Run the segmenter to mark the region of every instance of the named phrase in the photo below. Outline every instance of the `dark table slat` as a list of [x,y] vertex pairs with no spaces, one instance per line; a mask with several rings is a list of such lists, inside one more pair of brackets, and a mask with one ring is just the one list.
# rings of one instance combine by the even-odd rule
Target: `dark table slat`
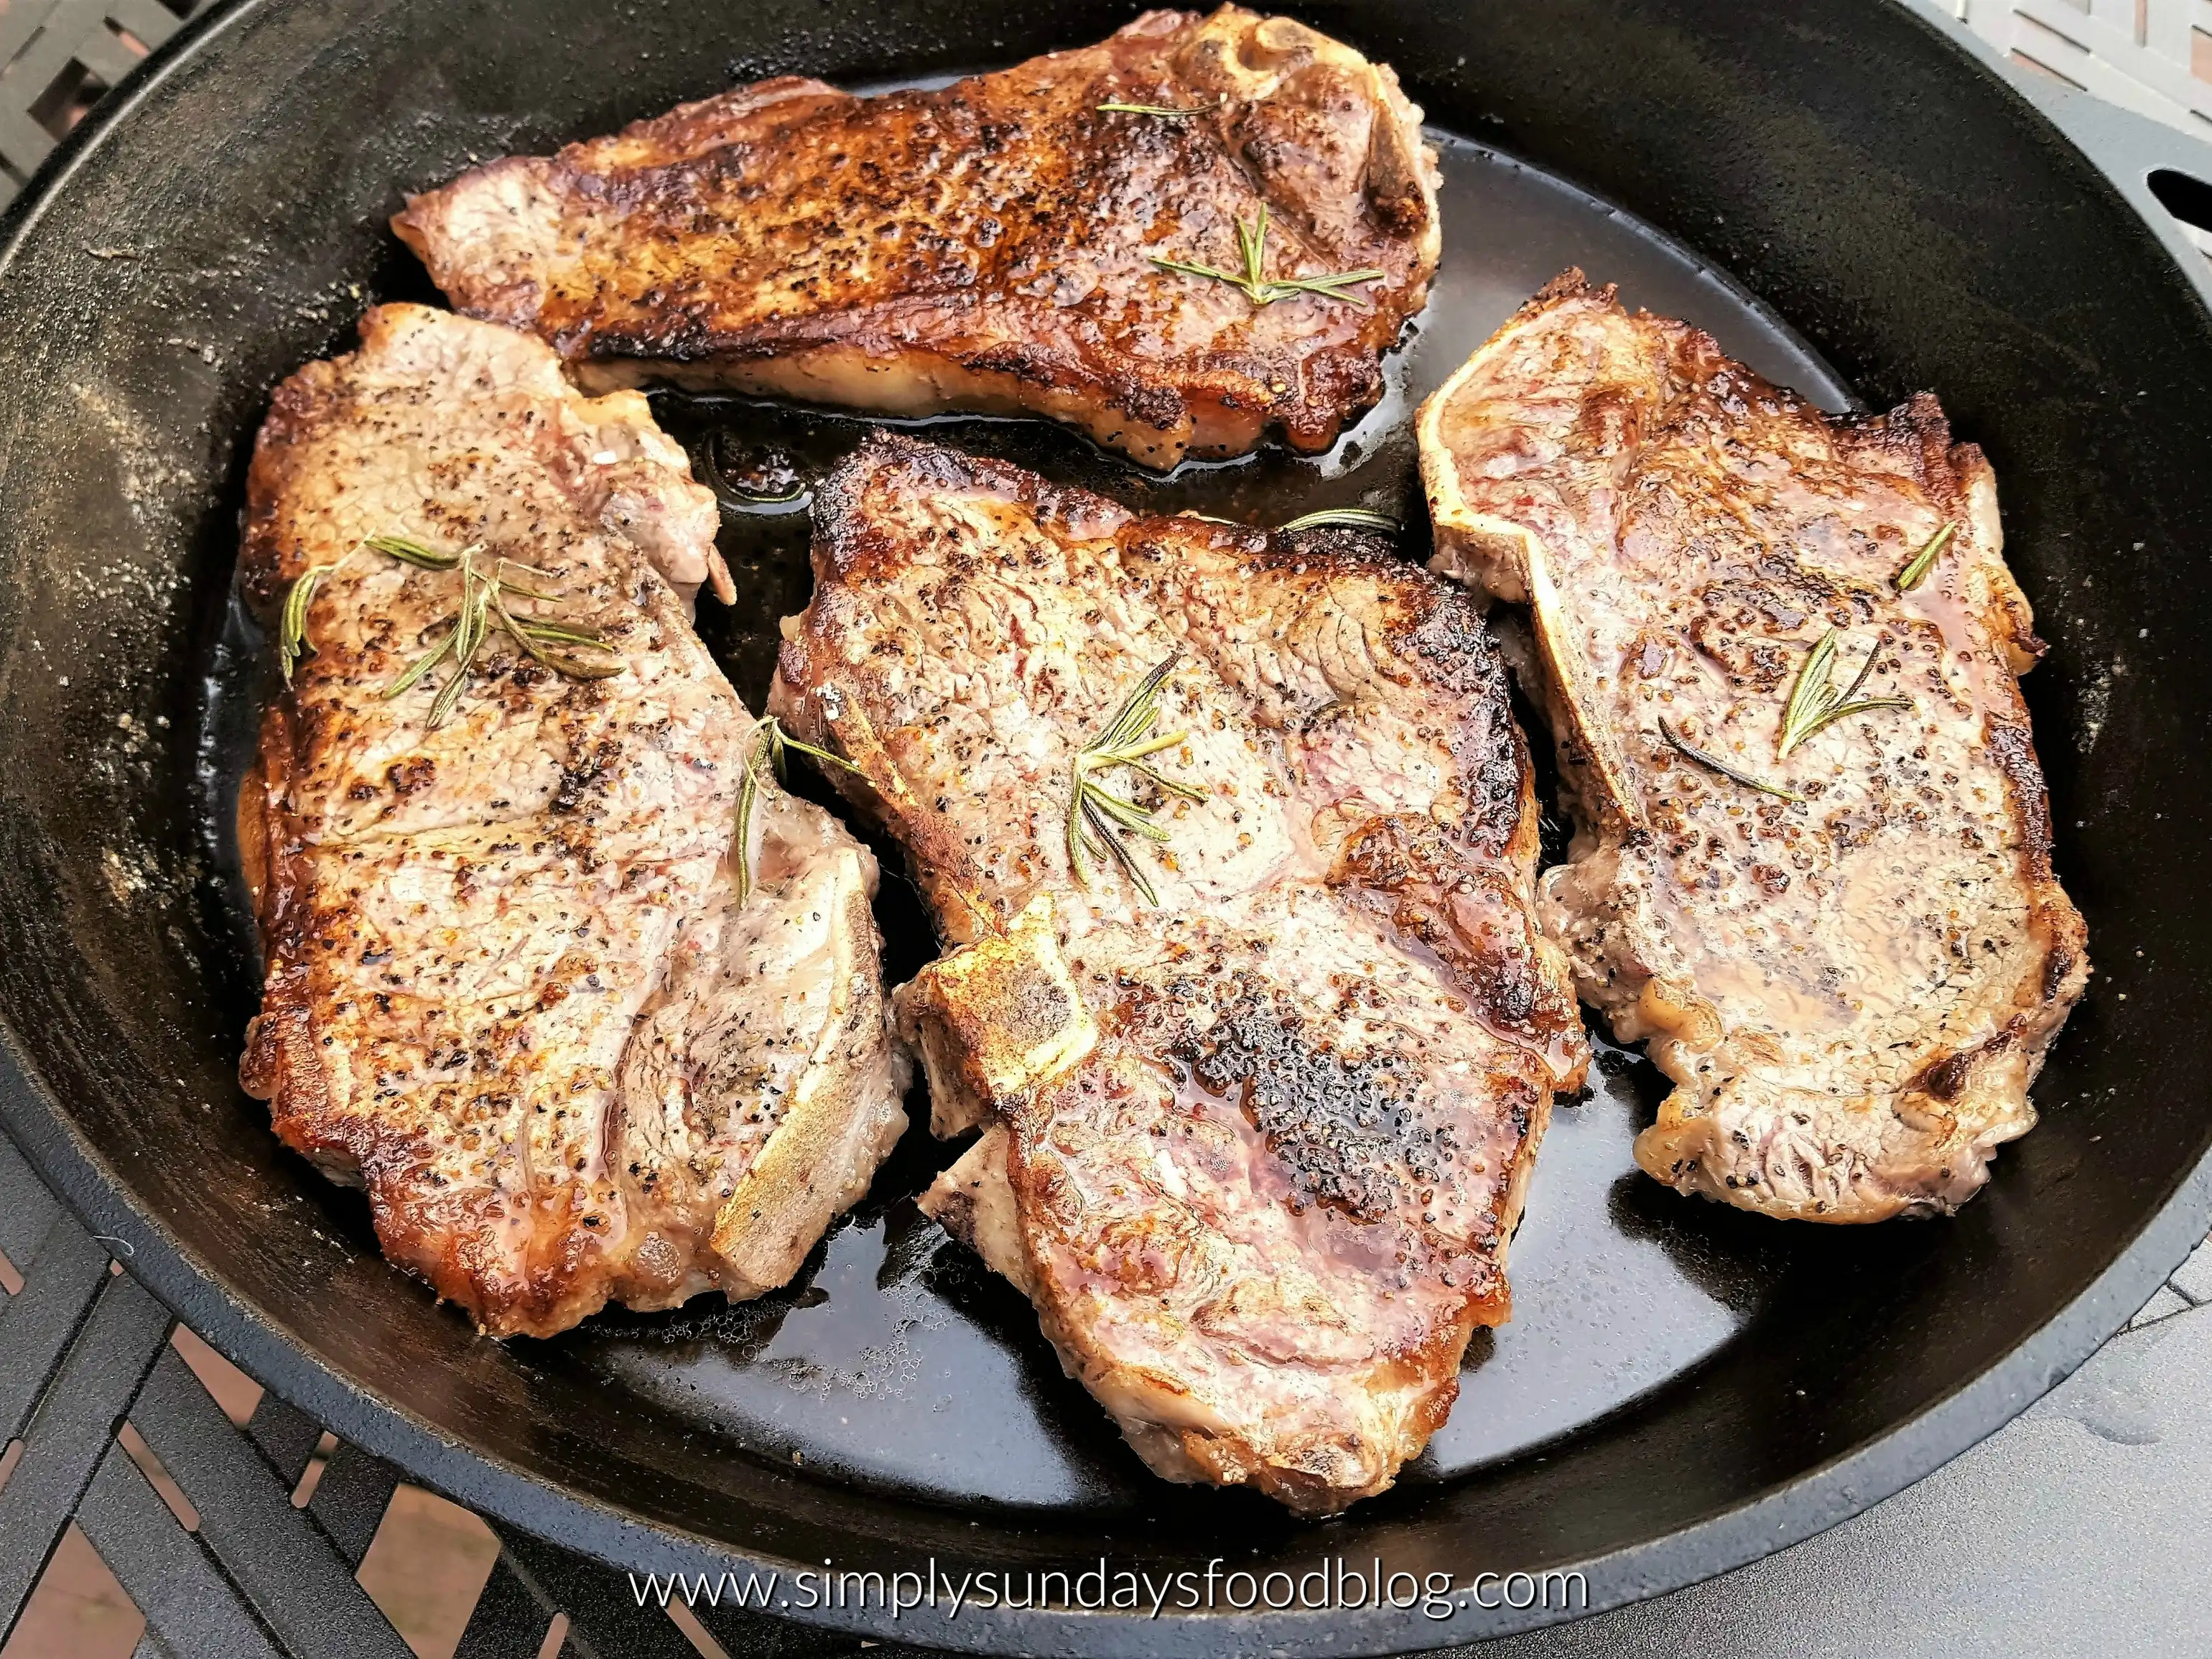
[[[526,1582],[533,1581],[571,1622],[565,1651],[602,1659],[697,1659],[696,1647],[656,1604],[641,1609],[630,1589],[627,1574],[568,1553],[511,1528],[498,1528],[503,1559],[518,1569]],[[745,1659],[753,1659],[754,1650],[744,1649]]]
[[502,1551],[485,1584],[456,1650],[453,1659],[536,1659],[556,1611],[517,1570]]
[[0,12],[0,64],[13,59],[38,33],[58,4],[58,0],[20,0]]
[[0,1255],[6,1255],[26,1276],[39,1245],[62,1212],[58,1201],[51,1195],[10,1142],[0,1136]]
[[253,1451],[173,1347],[160,1357],[130,1413],[130,1420],[200,1515],[199,1538],[287,1648],[304,1659],[411,1659],[410,1650],[354,1577],[354,1563],[345,1559],[328,1535],[291,1503],[289,1491]]
[[184,1528],[120,1446],[111,1446],[79,1508],[78,1522],[164,1646],[179,1655],[237,1659],[286,1659],[283,1654],[195,1538]]
[[307,1504],[308,1513],[326,1530],[351,1568],[357,1570],[373,1542],[399,1480],[397,1471],[369,1454],[342,1442],[334,1450]]
[[264,1392],[244,1428],[246,1436],[289,1491],[295,1490],[303,1477],[323,1432],[321,1425],[272,1393]]
[[[859,1638],[734,1606],[727,1596],[721,1608],[699,1603],[691,1609],[702,1626],[732,1655],[761,1659],[826,1659],[862,1652]],[[895,1644],[883,1644],[866,1650],[870,1659],[893,1659],[908,1650]]]
[[0,1308],[0,1445],[21,1436],[40,1397],[95,1297],[111,1276],[106,1246],[88,1236],[73,1220],[57,1218],[46,1235],[34,1262],[25,1269],[25,1288]]
[[148,1369],[165,1346],[171,1316],[130,1278],[106,1278],[91,1311],[26,1429],[21,1460],[0,1494],[0,1641],[13,1627],[58,1539],[83,1494]]

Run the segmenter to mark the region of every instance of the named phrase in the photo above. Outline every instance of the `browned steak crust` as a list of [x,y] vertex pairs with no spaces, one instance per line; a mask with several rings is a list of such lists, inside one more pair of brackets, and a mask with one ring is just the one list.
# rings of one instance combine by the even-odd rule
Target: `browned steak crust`
[[[334,1176],[366,1187],[382,1246],[495,1334],[550,1334],[614,1298],[662,1307],[710,1287],[750,1296],[787,1279],[836,1211],[856,1198],[902,1125],[869,908],[874,863],[829,816],[767,783],[753,823],[758,884],[744,902],[734,890],[733,804],[754,725],[689,626],[690,592],[717,571],[715,506],[635,392],[586,400],[534,338],[416,306],[371,311],[356,354],[307,367],[279,387],[254,454],[240,580],[265,620],[306,570],[328,565],[307,617],[313,649],[268,713],[238,817],[267,959],[267,984],[241,1069],[246,1089],[270,1101],[276,1133]],[[486,649],[448,724],[432,730],[425,716],[448,667],[397,697],[386,693],[406,665],[442,636],[461,579],[356,549],[367,536],[388,534],[526,562],[551,602],[508,596],[518,613],[598,629],[620,651],[619,677],[575,680],[516,653],[503,636]]]
[[[2004,564],[1993,473],[1974,446],[1955,444],[1932,396],[1873,418],[1834,418],[1730,361],[1699,331],[1624,308],[1571,270],[1540,293],[1424,407],[1419,433],[1443,569],[1530,609],[1534,647],[1578,828],[1568,863],[1544,880],[1544,925],[1572,959],[1578,987],[1625,1041],[1640,1038],[1678,1087],[1637,1146],[1641,1164],[1659,1180],[1765,1213],[1844,1222],[1953,1209],[1984,1183],[1995,1147],[2033,1126],[2027,1089],[2087,978],[2082,923],[2053,876],[2046,797],[2016,678],[2040,653],[2027,604]],[[1857,708],[1784,746],[1785,720],[1800,684],[1856,690]]]
[[[1507,1316],[1504,1255],[1553,1091],[1580,1079],[1586,1045],[1559,960],[1530,919],[1536,830],[1529,776],[1496,654],[1474,606],[1447,586],[1341,532],[1279,536],[1186,518],[1151,520],[1011,467],[880,435],[836,473],[817,497],[816,597],[787,629],[772,702],[803,736],[836,746],[860,769],[840,786],[899,839],[953,951],[897,995],[900,1018],[930,1073],[937,1129],[986,1131],[924,1203],[1030,1296],[1066,1366],[1101,1399],[1154,1470],[1176,1480],[1251,1483],[1302,1511],[1328,1512],[1388,1486],[1449,1410],[1472,1328]],[[1167,840],[1129,842],[1157,905],[1104,854],[1079,881],[1066,841],[1073,764],[1152,669],[1167,662],[1156,737],[1184,734],[1151,762],[1187,799],[1126,768],[1099,780],[1156,813]]]
[[[1382,391],[1378,360],[1423,301],[1439,252],[1433,161],[1391,70],[1299,24],[1226,6],[1212,15],[1149,12],[1103,42],[934,89],[860,98],[792,76],[744,87],[545,158],[507,157],[411,201],[393,223],[461,310],[539,332],[594,386],[658,377],[910,415],[949,409],[1035,412],[1070,422],[1149,465],[1251,450],[1272,427],[1300,450],[1321,450]],[[1160,269],[1152,256],[1240,270],[1237,228],[1266,213],[1267,277],[1379,270],[1356,303],[1299,294],[1257,307],[1234,286]],[[1100,110],[1109,102],[1197,112],[1172,117]]]

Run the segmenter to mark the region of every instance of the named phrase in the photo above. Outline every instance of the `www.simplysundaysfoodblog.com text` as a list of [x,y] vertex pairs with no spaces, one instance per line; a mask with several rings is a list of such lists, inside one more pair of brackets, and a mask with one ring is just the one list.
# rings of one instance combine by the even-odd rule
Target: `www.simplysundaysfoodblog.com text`
[[1388,1571],[1379,1559],[1352,1564],[1340,1557],[1323,1559],[1308,1571],[1232,1569],[1219,1557],[1191,1569],[1113,1568],[1104,1558],[1083,1569],[939,1571],[933,1557],[919,1571],[837,1570],[833,1561],[785,1577],[781,1572],[629,1574],[630,1589],[638,1606],[700,1605],[780,1611],[887,1609],[894,1619],[926,1610],[955,1619],[963,1610],[1025,1609],[1116,1610],[1158,1618],[1169,1611],[1342,1610],[1387,1607],[1442,1620],[1467,1607],[1586,1611],[1590,1606],[1588,1582],[1581,1572],[1482,1572],[1462,1583],[1449,1572]]

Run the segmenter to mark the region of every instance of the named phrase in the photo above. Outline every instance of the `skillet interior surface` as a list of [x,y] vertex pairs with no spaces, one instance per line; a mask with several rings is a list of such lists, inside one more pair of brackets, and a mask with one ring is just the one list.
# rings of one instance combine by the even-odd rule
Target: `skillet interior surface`
[[[1529,290],[1571,260],[1831,404],[1931,387],[1998,468],[2013,561],[2054,649],[2027,685],[2052,792],[2061,874],[2088,917],[2099,976],[2036,1090],[2045,1126],[2002,1157],[1992,1188],[1953,1222],[1856,1231],[1781,1227],[1676,1197],[1632,1175],[1626,1141],[1656,1103],[1656,1073],[1615,1054],[1553,1122],[1515,1256],[1516,1322],[1476,1346],[1454,1419],[1397,1491],[1316,1530],[1258,1500],[1154,1482],[1054,1363],[1026,1307],[903,1202],[941,1158],[919,1131],[791,1291],[745,1309],[603,1318],[558,1342],[491,1345],[379,1260],[362,1206],[278,1148],[232,1071],[258,988],[227,838],[228,795],[252,726],[259,646],[228,602],[246,447],[276,379],[347,342],[364,303],[430,295],[382,223],[398,199],[483,157],[601,131],[734,80],[796,70],[851,84],[1018,57],[1105,33],[1124,10],[910,3],[842,21],[805,5],[538,9],[307,0],[233,8],[68,164],[15,229],[0,289],[0,1008],[25,1076],[6,1097],[9,1125],[106,1229],[143,1241],[140,1271],[266,1381],[455,1495],[631,1565],[674,1564],[679,1533],[760,1560],[1059,1566],[1099,1553],[1182,1565],[1235,1545],[1261,1568],[1336,1553],[1415,1571],[1583,1566],[1596,1604],[1709,1572],[1830,1522],[1953,1454],[2069,1370],[2203,1231],[2201,1189],[2154,1221],[2212,1141],[2212,1100],[2168,1055],[2207,1037],[2191,916],[2206,864],[2198,555],[2212,529],[2212,325],[2141,223],[2025,108],[1898,12],[1842,0],[1793,8],[1788,32],[1718,5],[1300,8],[1309,20],[1397,64],[1448,142],[1445,271],[1382,406],[1322,463],[1275,458],[1150,479],[1037,425],[948,422],[940,434],[1141,504],[1265,520],[1343,502],[1413,509],[1409,408]],[[763,693],[777,616],[805,602],[804,514],[726,514],[740,604],[702,625],[749,701]],[[857,421],[670,398],[665,422],[725,468],[781,459],[812,471],[858,437]],[[1425,1646],[1535,1616],[1468,1607],[1447,1624],[1368,1609],[1252,1620],[1251,1638],[1318,1651]],[[1225,1634],[1007,1613],[945,1625],[931,1641],[1204,1652]],[[897,975],[928,949],[912,899],[890,882],[882,913]]]

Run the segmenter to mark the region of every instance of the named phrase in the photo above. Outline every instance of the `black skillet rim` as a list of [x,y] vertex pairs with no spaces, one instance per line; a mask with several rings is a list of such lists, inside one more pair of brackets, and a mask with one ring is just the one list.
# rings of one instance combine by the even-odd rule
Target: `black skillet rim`
[[[320,1363],[222,1282],[126,1188],[31,1071],[11,1029],[0,1021],[0,1121],[45,1180],[127,1256],[131,1271],[195,1330],[276,1394],[408,1475],[491,1517],[630,1572],[789,1571],[800,1564],[741,1553],[699,1534],[640,1519],[460,1443],[399,1404],[374,1395]],[[1875,1440],[1705,1521],[1609,1554],[1557,1568],[1585,1575],[1591,1612],[1655,1596],[1737,1567],[1825,1530],[1905,1488],[1994,1432],[2075,1370],[2138,1309],[2212,1228],[2212,1152],[2208,1152],[2094,1283],[1994,1365]],[[1571,1615],[1543,1609],[1465,1609],[1446,1623],[1378,1608],[1266,1614],[1213,1613],[1154,1621],[1073,1610],[969,1609],[971,1619],[931,1631],[932,1644],[960,1650],[1201,1659],[1225,1651],[1346,1655],[1413,1651],[1534,1627]],[[32,226],[88,155],[203,45],[268,0],[228,0],[181,27],[122,90],[73,129],[0,218],[0,280],[3,280]],[[820,1609],[799,1620],[885,1641],[915,1633],[880,1609]],[[1985,76],[1996,71],[1946,33],[1945,44]],[[2015,91],[2012,96],[2047,126],[2059,124]]]

